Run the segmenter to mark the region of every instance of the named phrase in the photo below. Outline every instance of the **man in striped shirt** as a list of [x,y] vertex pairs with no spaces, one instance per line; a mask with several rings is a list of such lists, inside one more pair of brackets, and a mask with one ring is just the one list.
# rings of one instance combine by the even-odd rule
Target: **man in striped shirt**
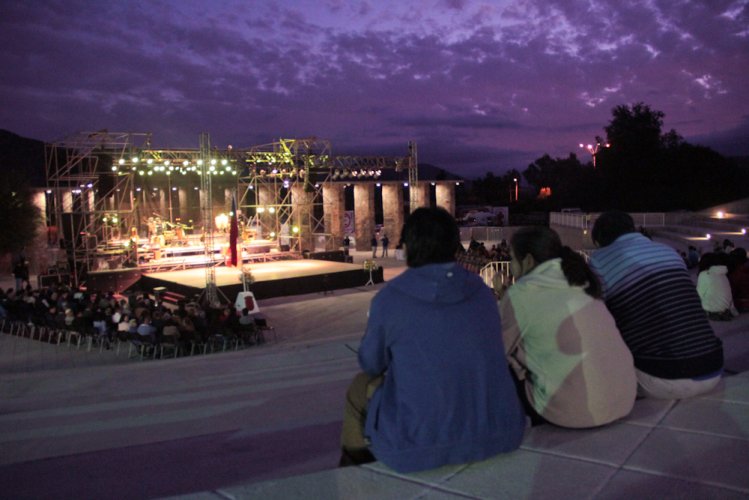
[[681,399],[704,393],[714,388],[720,380],[723,366],[722,342],[716,337],[702,308],[699,296],[682,259],[673,248],[652,241],[636,231],[632,218],[623,211],[604,212],[596,221],[592,231],[593,242],[600,248],[592,254],[590,264],[601,280],[606,304],[613,316],[625,342],[633,354],[638,382],[638,393],[642,396],[666,399]]

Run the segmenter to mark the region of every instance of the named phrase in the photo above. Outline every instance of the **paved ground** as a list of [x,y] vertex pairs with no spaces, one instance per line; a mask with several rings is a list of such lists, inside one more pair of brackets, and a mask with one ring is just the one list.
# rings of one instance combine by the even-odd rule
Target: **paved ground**
[[[703,398],[679,402],[640,401],[630,418],[598,430],[573,431],[544,426],[530,430],[518,452],[483,462],[402,476],[379,464],[336,470],[343,393],[357,368],[354,352],[365,326],[369,301],[379,286],[262,301],[263,312],[278,331],[279,344],[227,353],[157,361],[128,361],[124,351],[88,352],[0,334],[0,490],[4,498],[147,498],[177,496],[203,498],[546,498],[585,497],[608,498],[749,498],[749,315],[714,326],[726,344],[727,369],[733,373],[717,390]],[[384,260],[386,280],[403,270],[403,262]]]

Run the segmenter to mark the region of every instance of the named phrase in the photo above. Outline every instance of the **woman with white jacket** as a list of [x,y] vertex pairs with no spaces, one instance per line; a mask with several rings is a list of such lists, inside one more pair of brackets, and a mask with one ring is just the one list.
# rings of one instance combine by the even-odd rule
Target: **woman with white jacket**
[[604,425],[627,415],[632,409],[636,395],[636,379],[632,355],[622,339],[614,320],[600,297],[601,291],[597,278],[580,255],[562,244],[557,233],[546,227],[529,227],[517,231],[511,241],[511,269],[516,281],[505,293],[500,303],[504,344],[508,360],[518,383],[519,393],[534,424],[546,421],[563,427],[580,428]]
[[730,320],[739,313],[734,306],[731,288],[727,275],[727,258],[715,253],[706,253],[701,258],[698,265],[699,272],[697,282],[697,291],[704,309],[711,320]]

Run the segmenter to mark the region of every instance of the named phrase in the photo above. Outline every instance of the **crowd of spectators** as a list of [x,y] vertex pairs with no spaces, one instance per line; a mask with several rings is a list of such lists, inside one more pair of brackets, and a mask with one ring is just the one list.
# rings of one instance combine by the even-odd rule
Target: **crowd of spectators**
[[255,337],[254,321],[246,321],[249,316],[246,311],[240,317],[233,305],[210,306],[196,297],[173,304],[158,301],[144,292],[126,292],[123,296],[110,292],[76,290],[64,285],[53,286],[34,289],[29,285],[19,290],[11,288],[0,290],[0,318],[46,328],[74,331],[84,336],[90,336],[108,346],[114,340],[136,340],[157,346],[166,341],[184,347],[197,344],[204,344],[218,338]]

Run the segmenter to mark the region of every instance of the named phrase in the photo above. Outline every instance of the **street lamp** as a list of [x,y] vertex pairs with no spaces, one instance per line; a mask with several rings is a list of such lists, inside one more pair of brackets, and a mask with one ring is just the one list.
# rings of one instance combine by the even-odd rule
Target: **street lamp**
[[513,177],[515,196],[515,202],[519,201],[518,200],[518,179],[515,177],[514,179]]
[[591,154],[592,158],[593,167],[596,168],[596,157],[601,147],[609,148],[611,144],[607,143],[602,144],[598,141],[595,146],[591,144],[587,144],[579,143],[579,147],[586,150],[587,152]]

